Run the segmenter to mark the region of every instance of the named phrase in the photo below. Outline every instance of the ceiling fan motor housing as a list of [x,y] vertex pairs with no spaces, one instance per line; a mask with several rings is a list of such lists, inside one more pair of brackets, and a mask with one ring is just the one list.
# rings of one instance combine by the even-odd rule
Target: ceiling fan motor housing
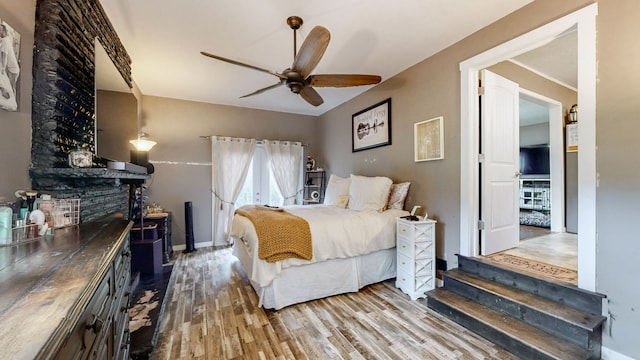
[[287,78],[285,82],[292,92],[298,94],[305,86],[305,82],[303,77],[297,72],[290,69],[286,69],[283,73]]

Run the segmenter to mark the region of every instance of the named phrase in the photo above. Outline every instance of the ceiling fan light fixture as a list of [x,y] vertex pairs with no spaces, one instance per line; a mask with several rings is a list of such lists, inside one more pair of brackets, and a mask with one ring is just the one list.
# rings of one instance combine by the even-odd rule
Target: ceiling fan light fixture
[[288,82],[287,84],[291,91],[292,92],[298,95],[304,86],[304,83],[300,82]]

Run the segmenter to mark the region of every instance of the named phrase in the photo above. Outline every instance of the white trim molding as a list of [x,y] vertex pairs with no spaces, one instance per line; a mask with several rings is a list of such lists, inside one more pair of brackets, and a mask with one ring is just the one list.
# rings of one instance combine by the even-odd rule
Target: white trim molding
[[579,252],[578,268],[580,288],[595,291],[596,280],[595,275],[596,262],[595,195],[596,183],[595,160],[595,114],[596,60],[595,47],[597,2],[484,52],[460,63],[461,79],[461,150],[460,205],[460,255],[475,256],[479,255],[478,226],[479,215],[478,152],[479,121],[477,88],[478,80],[478,71],[505,60],[532,50],[552,41],[568,29],[577,25],[578,33],[578,102],[580,106],[579,173],[580,185],[578,195],[580,206],[579,219]]

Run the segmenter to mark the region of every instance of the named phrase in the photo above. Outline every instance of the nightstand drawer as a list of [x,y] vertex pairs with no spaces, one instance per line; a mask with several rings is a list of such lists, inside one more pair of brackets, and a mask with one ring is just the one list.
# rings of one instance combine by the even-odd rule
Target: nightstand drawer
[[413,237],[413,228],[414,228],[412,223],[404,221],[398,221],[397,226],[397,236],[399,237],[403,237],[408,239],[412,239]]
[[414,256],[414,252],[415,248],[414,243],[400,237],[397,241],[397,253],[408,257],[413,258]]
[[431,276],[434,272],[434,259],[415,259],[398,253],[397,258],[397,272],[404,272],[410,274],[415,274],[416,277],[425,276]]
[[411,258],[420,259],[433,259],[434,253],[434,242],[412,242],[408,240],[400,237],[397,241],[397,253]]
[[396,283],[396,287],[402,289],[405,293],[409,293],[413,292],[414,286],[414,276],[410,275],[407,273],[398,270],[397,272]]
[[414,262],[413,258],[398,253],[397,256],[397,273],[404,272],[409,274],[414,272]]

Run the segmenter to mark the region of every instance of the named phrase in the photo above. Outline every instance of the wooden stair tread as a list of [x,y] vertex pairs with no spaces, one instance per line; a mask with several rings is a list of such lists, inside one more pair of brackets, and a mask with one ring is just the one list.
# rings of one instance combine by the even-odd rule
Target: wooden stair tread
[[590,353],[567,341],[547,333],[520,320],[480,304],[442,288],[437,288],[427,293],[428,297],[445,304],[483,324],[492,328],[514,339],[535,349],[539,352],[556,359],[586,359],[590,358]]
[[[577,292],[594,297],[602,299],[606,298],[605,295],[580,288],[574,285],[569,284],[540,276],[533,274],[527,273],[527,274],[515,272],[521,276],[530,278],[534,279],[551,284],[558,287],[562,287]],[[466,257],[468,260],[499,269],[510,272],[514,272],[514,269],[494,261],[486,259],[487,258],[480,256],[475,257]],[[465,257],[461,255],[457,255],[460,257]]]
[[515,288],[488,280],[478,276],[461,271],[458,269],[453,269],[444,274],[447,276],[474,287],[484,289],[492,294],[506,299],[535,309],[548,315],[565,321],[566,322],[589,331],[594,331],[607,319],[603,316],[580,311],[566,305],[550,300],[541,297],[531,293]]

